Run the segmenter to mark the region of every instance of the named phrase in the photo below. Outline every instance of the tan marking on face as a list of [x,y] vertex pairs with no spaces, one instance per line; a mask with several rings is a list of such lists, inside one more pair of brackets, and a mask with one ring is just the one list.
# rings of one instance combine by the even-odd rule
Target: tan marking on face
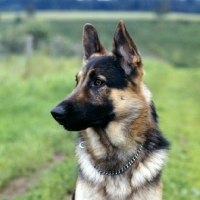
[[139,95],[135,92],[133,91],[133,87],[129,86],[125,89],[121,90],[117,89],[113,89],[111,90],[110,99],[112,99],[114,110],[116,117],[115,121],[110,122],[106,130],[107,133],[109,138],[112,143],[113,144],[122,148],[127,148],[127,149],[132,146],[133,146],[133,142],[136,138],[132,137],[133,132],[132,134],[131,124],[139,115],[143,106],[143,104],[142,100]]
[[116,116],[116,120],[110,123],[109,124],[106,131],[110,140],[111,140],[113,144],[121,147],[125,146],[129,147],[132,143],[132,141],[143,142],[145,138],[144,132],[153,126],[151,118],[151,113],[149,108],[151,100],[151,95],[149,91],[144,84],[141,84],[140,88],[135,88],[129,83],[128,87],[124,90],[112,89],[111,91],[110,98],[113,102],[114,112]]
[[95,53],[91,55],[91,59],[93,57],[98,57],[104,55],[100,53]]
[[150,105],[150,104],[152,100],[152,96],[150,91],[146,86],[145,84],[142,84],[141,89],[141,91],[148,105]]
[[133,66],[137,66],[135,68],[136,71],[137,69],[138,76],[137,77],[133,77],[133,82],[134,82],[138,85],[144,84],[142,82],[143,80],[144,70],[142,62],[139,63],[132,63]]
[[133,64],[139,63],[141,60],[140,56],[136,55],[134,55],[132,61]]
[[87,74],[87,75],[83,81],[84,70],[82,69],[77,75],[78,80],[78,84],[74,91],[76,98],[75,100],[79,102],[84,102],[88,101],[87,84],[89,78],[88,74],[90,73],[90,70]]
[[106,81],[106,77],[102,75],[98,75],[98,79],[99,78],[104,81]]
[[82,87],[78,89],[80,90],[77,91],[77,95],[76,96],[75,101],[80,102],[82,102],[83,103],[88,101],[88,94],[86,90],[85,90],[83,85],[79,87]]
[[83,71],[82,70],[78,72],[80,73],[77,74],[78,83],[80,83],[80,81],[83,75]]
[[138,113],[139,112],[142,105],[142,103],[139,96],[135,92],[134,93],[130,87],[125,88],[127,89],[122,90],[116,89],[112,89],[111,91],[110,98],[113,102],[114,110],[115,115],[116,113],[116,118],[118,119],[132,117],[132,120],[137,117]]
[[84,66],[87,64],[88,60],[84,58],[83,57],[82,64]]

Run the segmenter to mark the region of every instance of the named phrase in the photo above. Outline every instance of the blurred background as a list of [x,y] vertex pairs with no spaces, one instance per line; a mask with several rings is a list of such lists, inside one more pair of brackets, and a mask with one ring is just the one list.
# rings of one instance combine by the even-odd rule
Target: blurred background
[[123,20],[128,30],[139,49],[143,59],[146,73],[144,80],[150,89],[160,118],[160,128],[171,143],[171,148],[168,161],[163,172],[164,192],[164,200],[195,200],[200,199],[199,145],[200,141],[199,133],[200,127],[200,11],[200,0],[123,0],[91,0],[5,0],[0,0],[0,200],[68,200],[74,191],[77,167],[74,149],[77,133],[67,132],[53,120],[49,111],[70,92],[75,85],[75,74],[81,69],[83,52],[82,43],[82,31],[84,23],[92,23],[97,29],[101,42],[108,50],[112,50],[112,40],[114,32],[119,20]]

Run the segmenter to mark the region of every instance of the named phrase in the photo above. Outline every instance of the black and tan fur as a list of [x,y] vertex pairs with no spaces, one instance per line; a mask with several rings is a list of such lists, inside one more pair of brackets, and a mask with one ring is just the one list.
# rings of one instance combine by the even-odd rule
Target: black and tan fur
[[[77,75],[77,85],[71,94],[70,94],[59,104],[51,111],[54,118],[67,130],[80,131],[76,152],[78,159],[78,176],[76,184],[75,200],[158,200],[162,199],[162,187],[161,175],[163,166],[167,156],[168,142],[162,135],[157,124],[157,116],[150,92],[145,85],[142,80],[144,74],[142,61],[135,44],[126,29],[124,23],[120,21],[115,32],[113,42],[113,48],[111,53],[108,54],[100,42],[95,28],[90,24],[86,24],[84,27],[83,39],[84,53],[83,67]],[[143,147],[136,160],[127,170],[120,174],[112,176],[101,174],[94,166],[102,170],[117,170],[123,167],[136,153],[142,143]]]

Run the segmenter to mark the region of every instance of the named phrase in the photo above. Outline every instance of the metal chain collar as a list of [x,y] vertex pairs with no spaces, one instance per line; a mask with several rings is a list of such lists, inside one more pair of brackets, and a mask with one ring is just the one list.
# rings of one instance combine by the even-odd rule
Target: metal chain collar
[[[129,161],[125,166],[118,170],[104,170],[100,169],[97,165],[96,167],[91,161],[91,163],[96,170],[101,174],[104,175],[113,176],[122,174],[124,172],[135,162],[139,155],[143,147],[143,145],[142,143],[134,156],[133,156],[131,160],[129,160]],[[80,148],[84,148],[84,142],[81,142],[79,145]]]

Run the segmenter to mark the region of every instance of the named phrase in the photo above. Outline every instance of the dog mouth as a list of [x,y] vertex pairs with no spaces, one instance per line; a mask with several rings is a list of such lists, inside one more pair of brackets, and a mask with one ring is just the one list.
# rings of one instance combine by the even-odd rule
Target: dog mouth
[[92,127],[99,126],[103,124],[104,120],[103,118],[99,118],[91,121],[81,121],[74,123],[64,123],[60,125],[63,125],[64,128],[69,131],[79,131],[84,130],[90,127]]

